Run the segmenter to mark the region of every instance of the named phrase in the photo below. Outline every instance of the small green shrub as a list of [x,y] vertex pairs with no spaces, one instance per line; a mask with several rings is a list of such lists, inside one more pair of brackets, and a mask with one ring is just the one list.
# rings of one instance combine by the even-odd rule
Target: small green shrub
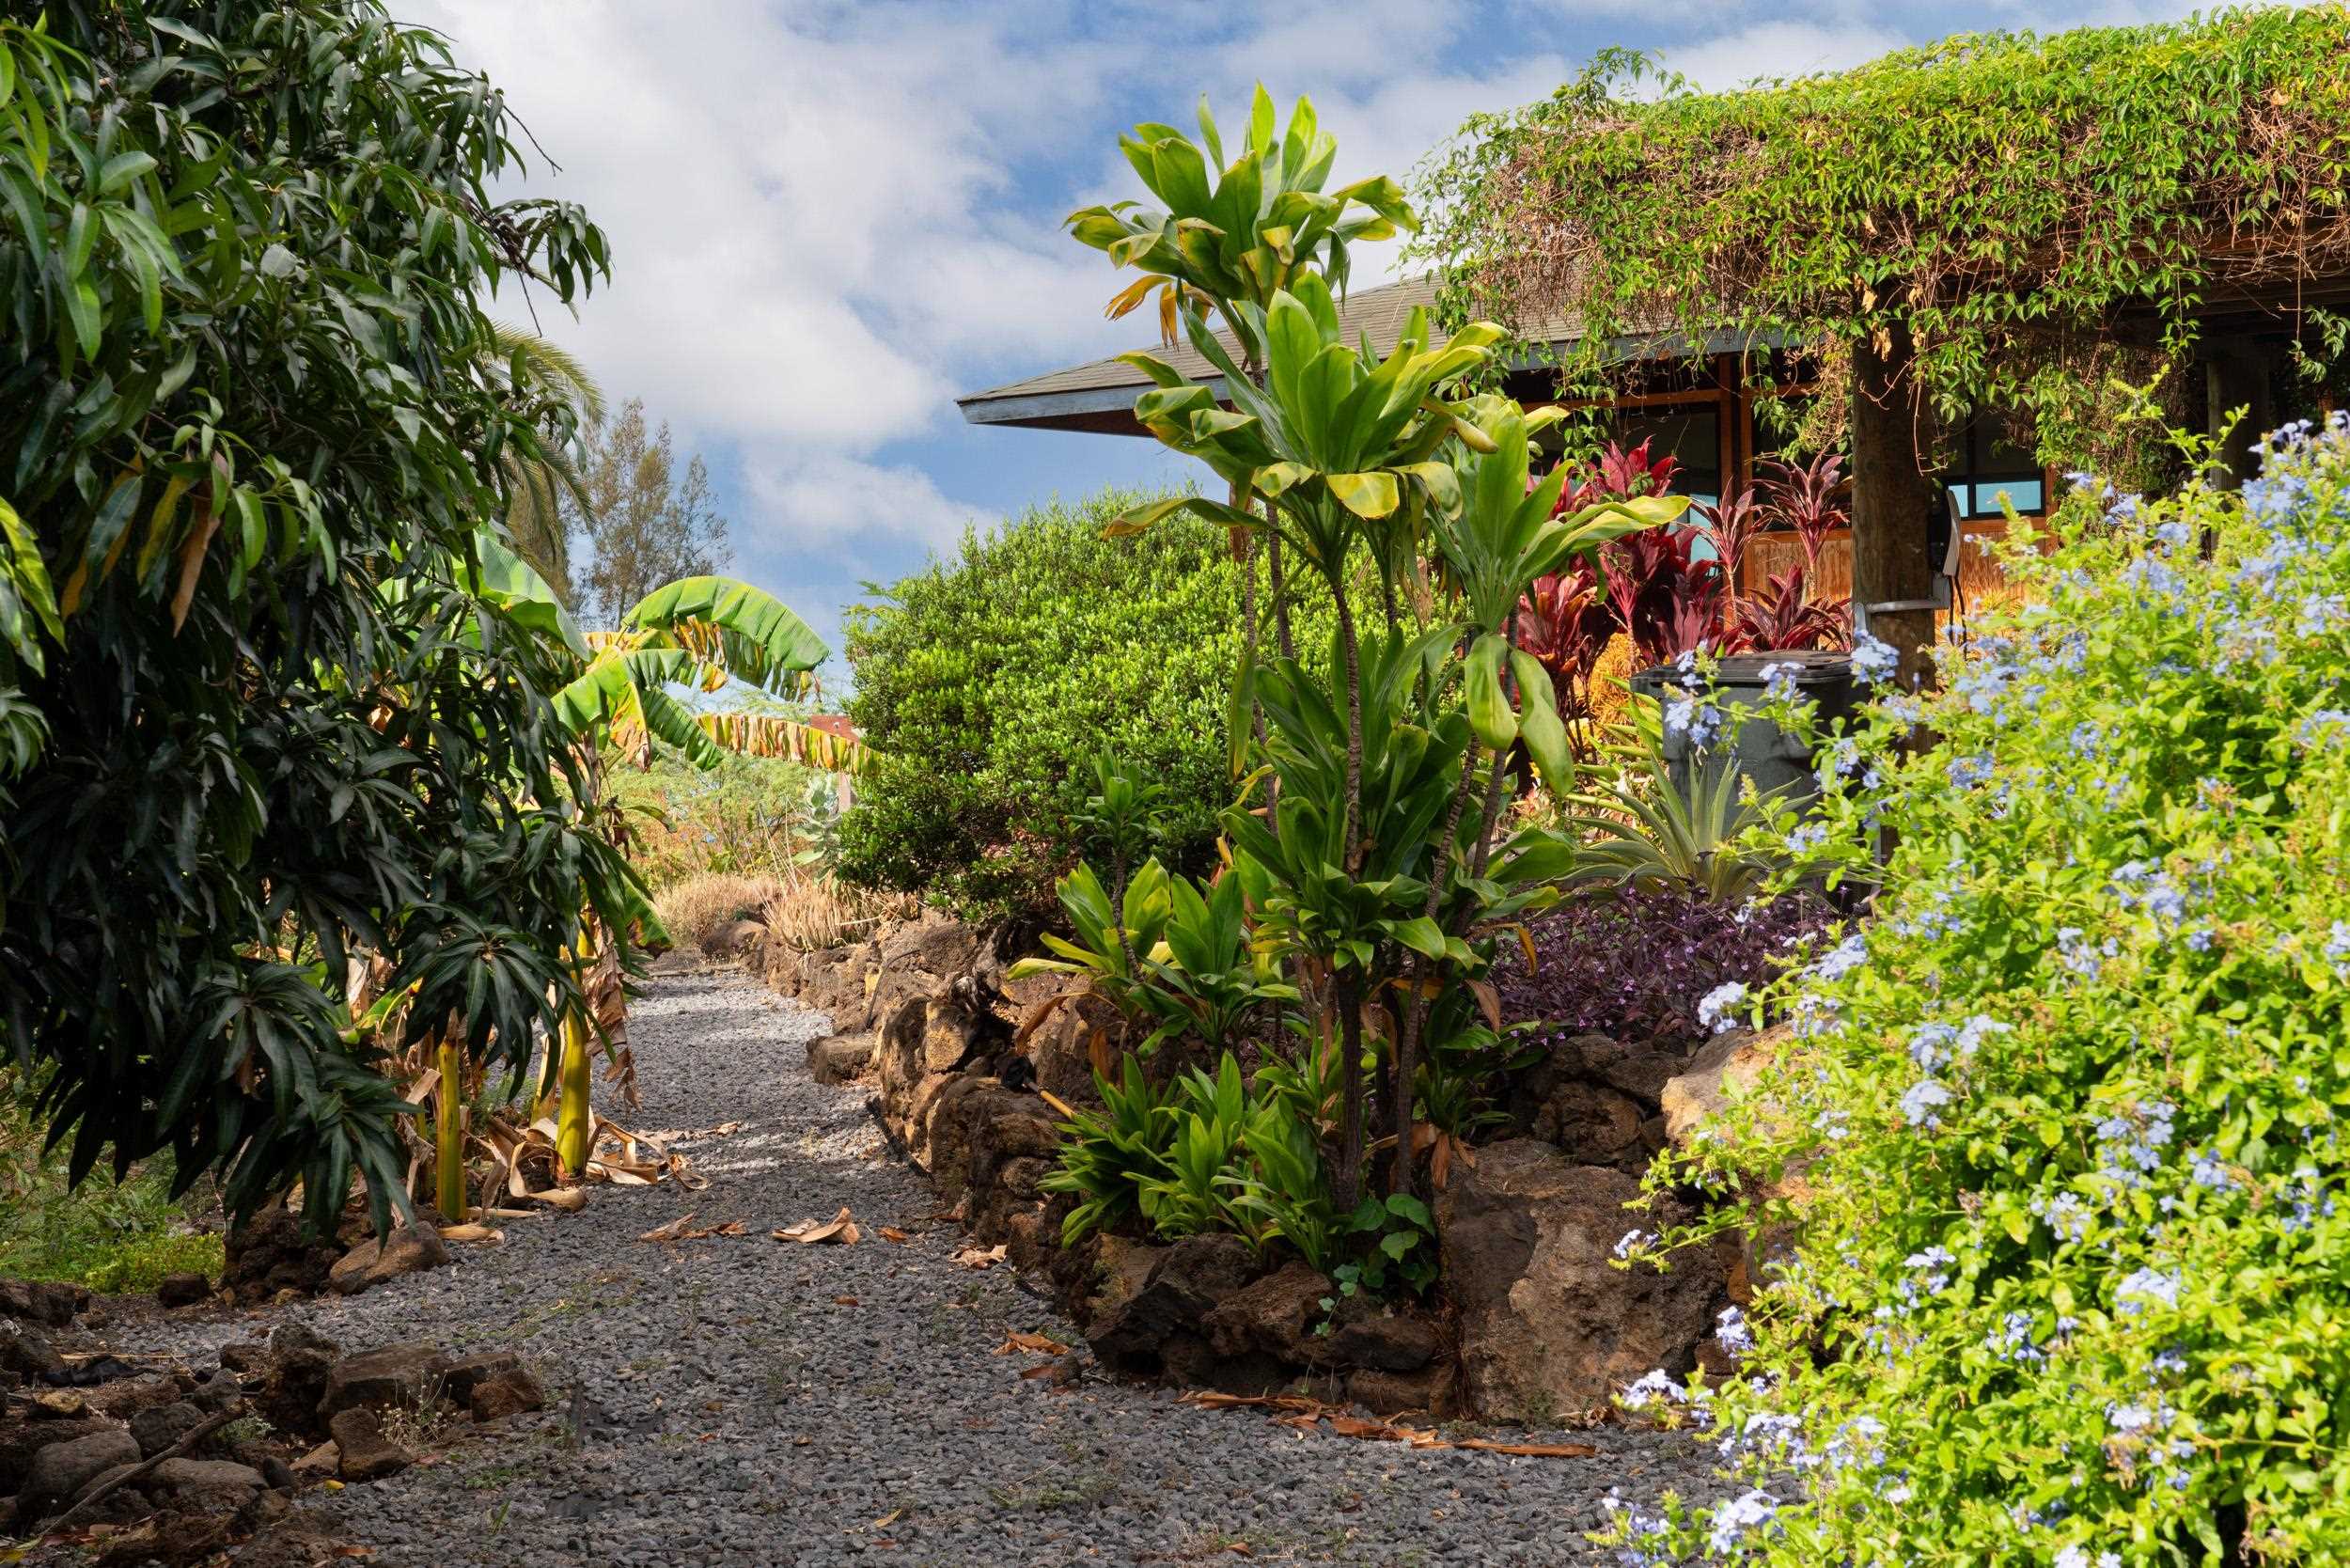
[[829,776],[788,760],[729,754],[712,769],[695,766],[671,748],[659,745],[649,768],[613,766],[605,775],[606,788],[628,813],[630,859],[655,891],[698,877],[780,878],[811,848],[821,853],[827,843],[832,817],[827,797],[836,787]]
[[15,1102],[17,1092],[0,1078],[0,1277],[63,1281],[109,1294],[152,1291],[168,1273],[194,1272],[216,1278],[223,1267],[223,1237],[204,1225],[216,1205],[198,1196],[171,1199],[172,1163],[167,1155],[144,1163],[119,1183],[102,1169],[69,1191],[66,1151],[42,1155],[39,1128]]
[[[1795,1026],[1777,1066],[1689,1154],[1661,1162],[1651,1182],[1735,1194],[1712,1225],[1795,1222],[1794,1247],[1764,1271],[1748,1321],[1723,1325],[1738,1373],[1712,1387],[1645,1378],[1630,1403],[1700,1408],[1747,1488],[1715,1509],[1622,1518],[1627,1561],[1679,1561],[1689,1552],[1765,1564],[1960,1562],[2067,1568],[2194,1562],[2332,1563],[2349,1557],[2350,1220],[2341,1121],[2350,1099],[2350,428],[2340,415],[2324,432],[2285,431],[2240,496],[2200,490],[2155,504],[2083,488],[2068,505],[2065,545],[2046,561],[2013,553],[2031,601],[1978,619],[1965,647],[1943,650],[1939,693],[1879,702],[1852,746],[1824,753],[1825,815],[1794,831],[1819,869],[1882,882],[1874,913],[1760,998]],[[1864,639],[1862,667],[1891,664]]]
[[891,587],[885,601],[852,613],[844,640],[857,686],[849,711],[880,760],[841,824],[840,874],[865,886],[919,893],[970,918],[1050,911],[1054,881],[1094,843],[1084,808],[1098,787],[1093,762],[1105,751],[1161,787],[1159,852],[1170,866],[1199,869],[1217,833],[1215,814],[1233,798],[1225,715],[1240,638],[1240,577],[1223,528],[1186,519],[1161,524],[1136,539],[1104,539],[1104,525],[1149,496],[1109,490],[1077,503],[1034,507],[992,534],[968,533],[957,557]]

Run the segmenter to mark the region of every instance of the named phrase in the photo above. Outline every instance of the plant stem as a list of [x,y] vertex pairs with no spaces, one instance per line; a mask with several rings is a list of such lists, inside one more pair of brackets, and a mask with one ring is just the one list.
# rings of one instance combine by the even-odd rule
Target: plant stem
[[[1406,997],[1395,1052],[1397,1155],[1391,1171],[1390,1191],[1408,1192],[1414,1187],[1416,1121],[1413,1089],[1418,1044],[1431,1002],[1420,987],[1430,964],[1424,955],[1415,952],[1405,967]],[[1422,915],[1433,919],[1440,907],[1443,891],[1450,868],[1459,826],[1472,781],[1471,755],[1464,757],[1432,870]]]
[[461,1038],[451,1019],[444,1027],[438,1046],[439,1093],[435,1117],[436,1167],[436,1205],[446,1219],[459,1223],[466,1217],[466,1184],[463,1158],[463,1096],[462,1090],[462,1054]]
[[1267,543],[1268,587],[1273,602],[1277,646],[1283,658],[1294,659],[1296,655],[1285,586],[1285,569],[1280,539],[1277,533],[1269,533]]
[[1340,1011],[1341,1106],[1340,1111],[1340,1149],[1338,1168],[1332,1178],[1333,1205],[1340,1215],[1350,1215],[1360,1200],[1365,1127],[1365,1081],[1362,1066],[1361,998],[1356,979],[1336,978],[1332,993]]
[[1363,752],[1361,683],[1357,635],[1340,570],[1335,568],[1330,574],[1340,633],[1340,648],[1347,707],[1347,746],[1342,790],[1342,821],[1340,839],[1345,873],[1352,878],[1361,870],[1362,847],[1357,841],[1360,785]]

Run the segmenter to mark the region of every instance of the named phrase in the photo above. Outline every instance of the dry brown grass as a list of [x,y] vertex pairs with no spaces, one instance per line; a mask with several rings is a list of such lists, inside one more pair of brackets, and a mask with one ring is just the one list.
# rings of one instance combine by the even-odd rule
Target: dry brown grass
[[919,912],[919,901],[910,896],[873,892],[844,886],[828,876],[794,876],[778,885],[760,914],[773,944],[788,950],[807,951],[832,948],[861,940],[885,921],[914,918]]
[[679,882],[655,896],[655,911],[678,946],[708,951],[712,944],[738,920],[761,918],[763,910],[784,891],[783,884],[773,878],[756,878],[707,873]]

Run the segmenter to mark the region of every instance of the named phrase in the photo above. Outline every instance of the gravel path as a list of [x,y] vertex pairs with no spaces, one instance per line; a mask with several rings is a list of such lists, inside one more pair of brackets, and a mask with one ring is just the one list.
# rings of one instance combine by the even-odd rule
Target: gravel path
[[[1632,1497],[1707,1490],[1710,1455],[1684,1436],[1610,1427],[1577,1436],[1600,1445],[1599,1457],[1563,1460],[1406,1449],[1278,1428],[1253,1411],[1207,1412],[1177,1404],[1169,1392],[1082,1376],[1071,1388],[1018,1375],[1043,1357],[994,1354],[1014,1329],[1082,1341],[1004,1267],[978,1273],[952,1261],[963,1242],[921,1176],[888,1158],[858,1090],[816,1086],[804,1070],[803,1043],[824,1032],[822,1018],[729,971],[657,979],[630,1018],[645,1104],[623,1120],[645,1130],[741,1128],[677,1140],[712,1184],[707,1191],[598,1189],[585,1212],[508,1223],[504,1246],[460,1247],[455,1265],[292,1310],[352,1350],[420,1335],[453,1346],[518,1345],[546,1377],[552,1409],[490,1429],[444,1429],[445,1453],[385,1482],[309,1496],[384,1564],[675,1565],[1172,1563],[1247,1560],[1361,1564],[1551,1564],[1610,1560],[1584,1539],[1610,1485]],[[863,1245],[806,1247],[770,1240],[769,1231],[847,1205],[867,1231]],[[635,1237],[690,1210],[706,1225],[741,1219],[746,1235],[661,1246]],[[187,1327],[213,1341],[255,1331],[243,1321]],[[912,1232],[904,1246],[873,1235],[885,1224]]]

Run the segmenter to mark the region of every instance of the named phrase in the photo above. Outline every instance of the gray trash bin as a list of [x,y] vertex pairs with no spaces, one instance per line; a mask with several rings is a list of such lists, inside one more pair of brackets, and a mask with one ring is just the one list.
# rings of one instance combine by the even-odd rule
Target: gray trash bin
[[[1719,659],[1710,682],[1700,677],[1700,689],[1711,689],[1725,715],[1723,733],[1703,754],[1700,764],[1709,779],[1723,766],[1734,766],[1762,792],[1792,786],[1789,798],[1801,804],[1818,793],[1810,750],[1765,716],[1740,717],[1740,710],[1758,710],[1765,703],[1763,671],[1775,666],[1790,669],[1795,692],[1817,705],[1822,733],[1831,732],[1857,710],[1860,698],[1848,652],[1788,651],[1727,655]],[[1637,671],[1628,682],[1635,693],[1666,701],[1686,690],[1681,671],[1669,665]],[[1693,792],[1693,757],[1688,736],[1667,732],[1662,740],[1668,776],[1685,798]]]

